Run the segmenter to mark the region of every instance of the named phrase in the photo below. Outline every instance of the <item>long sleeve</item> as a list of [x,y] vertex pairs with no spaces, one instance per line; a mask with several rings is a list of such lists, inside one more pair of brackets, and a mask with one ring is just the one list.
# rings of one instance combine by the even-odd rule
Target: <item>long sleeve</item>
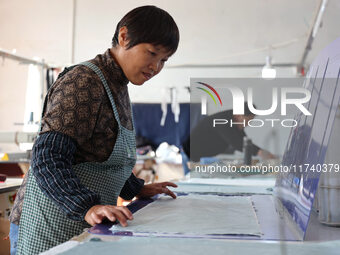
[[132,172],[130,176],[128,179],[125,183],[120,193],[120,197],[121,197],[126,200],[130,200],[134,198],[140,191],[144,185],[144,180],[137,178]]
[[91,207],[97,204],[100,204],[100,196],[82,185],[72,169],[73,156],[76,150],[76,145],[69,136],[56,132],[48,132],[39,136],[33,148],[32,161],[32,172],[36,180],[39,187],[45,195],[49,197],[61,210],[68,218],[77,221],[83,221],[86,213]]

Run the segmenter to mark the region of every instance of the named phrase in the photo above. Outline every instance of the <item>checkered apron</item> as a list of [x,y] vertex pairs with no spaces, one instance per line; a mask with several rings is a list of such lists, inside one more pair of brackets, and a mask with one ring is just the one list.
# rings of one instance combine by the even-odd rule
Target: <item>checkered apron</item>
[[[81,234],[88,225],[85,221],[78,222],[68,219],[50,199],[42,193],[35,180],[34,176],[30,173],[24,200],[23,210],[20,221],[18,248],[17,254],[37,254],[66,241],[75,236]],[[75,165],[72,168],[83,185],[100,195],[102,204],[112,205],[116,205],[119,194],[126,181],[130,176],[136,160],[136,148],[134,128],[129,130],[121,125],[118,113],[112,94],[102,73],[97,66],[89,62],[80,63],[90,68],[100,77],[111,103],[114,113],[114,115],[119,127],[117,138],[112,152],[107,161],[101,163],[93,162],[88,162]]]

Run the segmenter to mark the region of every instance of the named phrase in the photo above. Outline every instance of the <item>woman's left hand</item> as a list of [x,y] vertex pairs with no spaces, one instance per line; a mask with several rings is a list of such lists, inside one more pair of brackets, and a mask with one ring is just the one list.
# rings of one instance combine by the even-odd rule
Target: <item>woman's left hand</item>
[[153,196],[157,194],[163,194],[163,193],[168,195],[175,199],[176,197],[176,196],[172,191],[167,188],[167,186],[176,187],[177,187],[177,185],[171,182],[163,182],[159,183],[156,183],[144,185],[140,192],[137,196],[137,198],[148,198]]

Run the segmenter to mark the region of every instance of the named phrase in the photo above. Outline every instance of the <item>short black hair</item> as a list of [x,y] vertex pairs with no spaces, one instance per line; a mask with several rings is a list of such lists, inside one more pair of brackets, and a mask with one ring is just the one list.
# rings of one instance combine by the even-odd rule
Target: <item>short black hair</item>
[[155,45],[155,46],[160,45],[164,47],[169,51],[171,55],[176,52],[178,46],[179,40],[179,31],[177,26],[173,18],[165,11],[155,6],[148,5],[135,8],[126,14],[120,21],[117,25],[115,33],[112,39],[112,46],[115,47],[118,43],[118,36],[120,28],[126,26],[128,33],[128,37],[129,43],[127,49],[131,48],[136,45],[142,43],[149,43]]

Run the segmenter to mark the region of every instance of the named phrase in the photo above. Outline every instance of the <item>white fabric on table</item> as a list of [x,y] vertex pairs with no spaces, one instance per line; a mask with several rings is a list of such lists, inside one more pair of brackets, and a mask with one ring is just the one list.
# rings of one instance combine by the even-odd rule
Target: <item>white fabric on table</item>
[[257,235],[261,235],[261,231],[257,219],[252,203],[249,197],[237,196],[230,197],[225,196],[205,195],[198,195],[190,194],[186,196],[178,196],[176,200],[169,197],[162,197],[138,211],[134,215],[134,220],[128,222],[129,226],[123,228],[119,225],[114,225],[111,230],[160,233],[177,233],[203,235],[208,234],[234,234]]

